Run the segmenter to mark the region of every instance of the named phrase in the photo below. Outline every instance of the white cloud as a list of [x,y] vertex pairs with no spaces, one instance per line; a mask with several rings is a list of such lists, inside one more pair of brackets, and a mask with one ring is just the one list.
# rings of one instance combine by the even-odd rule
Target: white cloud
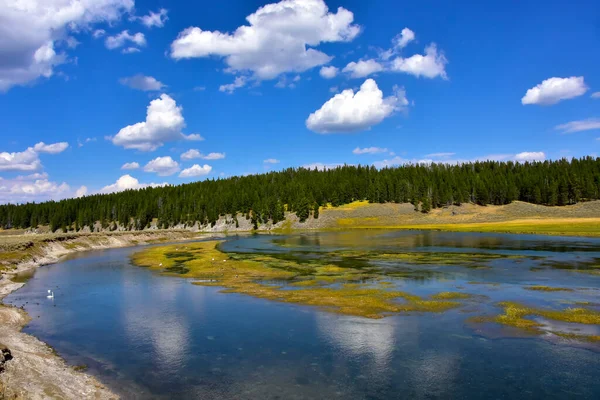
[[300,81],[301,77],[298,75],[291,79],[288,77],[284,75],[282,75],[279,79],[275,86],[275,87],[280,88],[290,88],[292,89],[296,87],[296,83]]
[[425,157],[432,158],[445,158],[450,157],[455,155],[457,153],[451,152],[441,152],[437,153],[432,153],[425,155]]
[[75,193],[75,197],[78,198],[85,196],[88,192],[88,188],[86,186],[82,185],[81,187],[77,189]]
[[385,148],[373,147],[364,148],[360,148],[358,147],[353,150],[353,154],[359,155],[366,154],[374,154],[387,153],[389,149]]
[[376,82],[372,79],[367,79],[356,93],[351,89],[347,89],[331,98],[318,110],[310,115],[306,121],[307,128],[317,133],[335,133],[354,132],[368,129],[372,126],[380,123],[395,112],[407,106],[408,102],[403,89],[397,89],[395,94],[383,99],[383,93],[378,87]]
[[226,153],[219,153],[213,152],[201,157],[202,159],[209,160],[215,160],[224,159],[226,155],[224,154]]
[[100,193],[110,193],[119,192],[127,190],[133,190],[142,189],[148,187],[154,187],[167,186],[169,183],[151,183],[147,184],[145,183],[141,183],[135,178],[129,175],[123,175],[113,184],[106,186],[100,190]]
[[393,39],[394,47],[400,48],[400,49],[405,47],[411,42],[415,39],[415,34],[412,30],[408,28],[404,28],[399,35],[398,35]]
[[380,63],[373,59],[367,60],[361,60],[357,62],[350,62],[343,70],[343,72],[348,73],[353,78],[363,78],[375,73],[379,72],[384,70],[384,67]]
[[272,158],[268,158],[270,159],[265,159],[263,162],[266,164],[276,164],[280,163],[280,160]]
[[158,157],[152,160],[145,165],[143,170],[146,172],[151,172],[155,173],[160,176],[169,176],[174,174],[180,170],[178,163],[169,156],[163,157]]
[[57,154],[62,152],[68,148],[69,144],[66,142],[62,142],[51,144],[46,144],[43,142],[39,142],[33,148],[35,152],[40,153]]
[[416,54],[408,58],[397,57],[392,61],[391,70],[397,72],[404,72],[418,77],[435,78],[439,76],[444,79],[447,79],[445,67],[448,62],[443,53],[438,53],[437,48],[435,44],[430,44],[425,50],[425,55]]
[[184,135],[184,139],[190,141],[203,141],[204,139],[200,134],[196,133],[192,134],[186,135]]
[[541,161],[545,160],[546,156],[544,152],[522,152],[515,155],[514,158],[517,161],[525,162],[526,161]]
[[150,11],[148,15],[142,16],[132,16],[129,20],[137,20],[139,21],[148,28],[157,27],[162,28],[168,19],[168,11],[165,9],[160,9],[157,13]]
[[78,139],[77,141],[78,145],[78,147],[83,147],[84,145],[84,143],[96,142],[98,140],[94,137],[89,137],[85,139],[84,142],[82,142]]
[[247,78],[243,76],[238,76],[240,77],[236,77],[233,83],[229,84],[222,85],[219,87],[219,91],[224,92],[226,92],[230,94],[234,92],[237,89],[245,86],[247,82]]
[[141,74],[139,74],[129,77],[121,78],[119,81],[121,84],[129,87],[135,89],[145,91],[159,91],[163,89],[166,85],[151,76],[145,76]]
[[121,168],[121,170],[132,170],[139,169],[140,167],[139,163],[135,162],[131,162],[129,163],[125,163]]
[[337,76],[339,70],[337,67],[333,66],[323,66],[320,70],[319,72],[320,76],[326,79],[331,79]]
[[197,92],[205,91],[206,89],[206,87],[204,86],[197,86],[192,89]]
[[600,92],[596,92],[592,93],[590,97],[596,99],[600,98]]
[[182,154],[180,157],[183,160],[190,160],[198,158],[200,158],[202,154],[197,150],[195,149],[190,149]]
[[28,147],[25,151],[8,153],[9,152],[0,152],[0,171],[22,171],[20,172],[37,171],[43,167],[39,158],[39,153],[57,154],[63,151],[68,147],[68,143],[62,142],[47,145],[43,142],[39,142],[33,147]]
[[202,153],[195,149],[190,149],[182,154],[181,157],[182,160],[189,160],[196,159],[213,160],[224,159],[226,155],[224,154],[226,153],[218,153],[214,152],[210,153],[207,155],[202,154]]
[[43,180],[48,179],[49,175],[45,172],[41,172],[43,173],[35,173],[24,176],[18,176],[14,179],[18,181],[31,180]]
[[72,193],[68,184],[49,181],[48,179],[39,179],[34,181],[24,180],[11,180],[1,181],[0,186],[0,203],[18,203],[36,201],[40,201],[52,199],[56,200],[67,197]]
[[396,156],[390,159],[386,159],[374,162],[373,164],[377,169],[388,167],[410,164],[427,164],[436,163],[453,165],[471,163],[479,161],[481,162],[486,161],[514,161],[518,162],[535,161],[542,161],[546,159],[546,154],[543,152],[522,152],[517,154],[493,154],[472,158],[464,158],[450,159],[450,157],[456,153],[434,153],[426,155],[424,159],[417,159],[415,158],[409,159],[398,156]]
[[81,44],[75,37],[71,36],[70,36],[65,39],[66,45],[67,43],[68,48],[73,49],[77,47],[77,46]]
[[120,18],[122,14],[131,10],[134,5],[134,0],[104,0],[100,1],[86,0],[29,0],[23,1],[1,0],[0,8],[0,91],[6,91],[16,85],[24,85],[42,77],[50,78],[54,73],[54,67],[65,62],[69,56],[56,48],[64,45],[68,48],[67,38],[71,32],[87,32],[96,23],[114,22]]
[[134,47],[128,47],[126,48],[122,48],[124,49],[120,52],[123,54],[132,54],[141,52],[142,51],[138,48]]
[[360,27],[352,23],[354,18],[353,13],[341,7],[335,13],[331,13],[323,0],[286,0],[265,5],[246,18],[248,25],[238,27],[233,33],[225,33],[217,31],[205,31],[198,27],[186,28],[171,45],[171,58],[178,59],[215,56],[224,58],[228,72],[249,72],[256,80],[271,80],[283,73],[302,72],[312,68],[326,64],[331,61],[332,57],[316,49],[319,44],[326,42],[352,41],[359,33]]
[[397,156],[391,159],[386,159],[379,161],[374,162],[373,165],[377,168],[379,169],[398,165],[402,165],[408,163],[408,160],[402,158],[402,157]]
[[583,95],[588,89],[584,82],[584,76],[574,77],[564,78],[553,77],[545,80],[540,84],[528,90],[521,101],[523,105],[533,104],[544,105],[552,105],[558,103],[559,101],[569,99]]
[[132,43],[138,46],[142,47],[146,45],[146,41],[144,33],[139,32],[134,34],[130,34],[128,30],[123,30],[122,32],[116,35],[112,36],[108,36],[105,40],[105,47],[111,50],[123,47],[128,43]]
[[212,168],[212,167],[206,164],[202,167],[197,164],[195,164],[191,167],[183,170],[179,175],[179,177],[183,178],[192,177],[203,176],[207,175],[211,172]]
[[345,164],[337,163],[330,163],[328,164],[317,162],[316,163],[306,164],[301,167],[303,168],[311,170],[312,170],[316,169],[320,171],[328,170],[330,169],[334,169],[343,165]]
[[592,130],[596,130],[600,129],[600,118],[592,118],[584,120],[572,121],[567,123],[556,126],[555,129],[558,130],[563,131],[563,133],[574,133],[584,131]]
[[165,142],[184,139],[193,140],[201,140],[201,136],[197,134],[186,136],[180,131],[185,127],[185,123],[182,113],[182,107],[177,105],[174,99],[166,94],[162,94],[158,99],[152,100],[147,108],[147,112],[146,121],[127,126],[121,129],[116,136],[110,138],[115,145],[122,146],[127,149],[136,149],[142,151],[153,151],[162,146]]
[[104,29],[97,29],[96,31],[95,29],[92,35],[94,39],[98,39],[104,36],[105,36],[106,32]]

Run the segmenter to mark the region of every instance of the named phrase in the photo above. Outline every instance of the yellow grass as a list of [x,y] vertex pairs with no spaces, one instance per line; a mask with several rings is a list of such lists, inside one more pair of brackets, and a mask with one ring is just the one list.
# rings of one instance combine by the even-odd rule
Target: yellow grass
[[339,228],[378,229],[425,230],[452,231],[463,232],[490,232],[524,234],[566,235],[569,236],[600,236],[600,218],[558,218],[536,219],[519,219],[510,221],[496,222],[464,223],[422,224],[408,224],[404,225],[386,224],[382,218],[374,217],[368,217],[364,218],[341,218],[337,221]]

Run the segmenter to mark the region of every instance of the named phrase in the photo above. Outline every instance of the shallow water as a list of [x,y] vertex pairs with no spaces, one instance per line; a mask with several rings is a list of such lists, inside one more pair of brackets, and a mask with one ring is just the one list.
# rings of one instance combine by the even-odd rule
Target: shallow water
[[[108,250],[83,254],[62,263],[38,269],[26,285],[4,301],[24,307],[34,319],[24,330],[51,344],[71,365],[87,365],[89,371],[126,398],[279,399],[338,398],[342,399],[435,398],[475,399],[600,398],[600,353],[591,345],[548,337],[534,337],[502,327],[476,326],[465,321],[471,316],[499,311],[496,301],[510,300],[541,307],[563,308],[575,302],[600,303],[600,276],[548,266],[584,262],[600,258],[600,240],[538,236],[458,233],[357,231],[277,236],[263,235],[231,237],[219,247],[227,252],[289,253],[304,257],[320,257],[340,250],[492,253],[511,255],[525,255],[529,258],[492,260],[486,269],[474,269],[456,265],[410,265],[392,260],[371,262],[387,271],[410,267],[422,275],[417,279],[391,279],[395,286],[404,291],[424,296],[440,292],[461,290],[479,296],[462,307],[442,314],[396,315],[377,320],[333,314],[312,307],[274,302],[242,295],[220,293],[218,288],[191,285],[189,280],[159,274],[130,265],[129,255],[141,248]],[[540,319],[549,329],[598,334],[598,325],[579,326]],[[574,292],[536,292],[522,289],[529,284],[574,288]],[[55,300],[46,299],[47,288],[55,290]]]

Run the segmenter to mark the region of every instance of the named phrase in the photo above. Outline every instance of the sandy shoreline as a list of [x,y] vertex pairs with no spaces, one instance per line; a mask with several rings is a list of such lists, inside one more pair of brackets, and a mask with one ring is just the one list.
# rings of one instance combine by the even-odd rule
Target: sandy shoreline
[[85,235],[70,242],[49,242],[44,247],[42,256],[17,265],[14,269],[4,273],[0,282],[0,346],[5,346],[10,352],[12,359],[4,363],[4,372],[0,373],[0,398],[13,399],[93,399],[104,400],[120,398],[95,378],[85,373],[77,371],[66,363],[51,347],[33,336],[20,332],[31,318],[24,310],[5,305],[1,302],[7,295],[22,287],[24,283],[13,282],[12,278],[19,274],[38,267],[55,263],[64,259],[67,255],[85,251],[134,246],[166,241],[189,240],[199,236],[193,233],[172,231],[156,233],[141,232],[115,236],[95,236],[92,241]]

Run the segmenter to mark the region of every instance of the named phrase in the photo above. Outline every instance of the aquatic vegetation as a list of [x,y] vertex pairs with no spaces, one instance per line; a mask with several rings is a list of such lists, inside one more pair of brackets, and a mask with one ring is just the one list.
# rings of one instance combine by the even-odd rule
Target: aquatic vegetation
[[541,265],[541,267],[549,267],[553,269],[568,270],[576,272],[589,274],[596,275],[600,275],[600,258],[593,258],[590,260],[576,260],[568,262],[563,261],[549,260],[544,261]]
[[540,322],[526,318],[537,316],[549,320],[588,325],[600,325],[600,312],[584,308],[567,308],[563,310],[542,309],[531,307],[515,302],[502,302],[498,304],[503,310],[502,314],[495,316],[482,316],[470,318],[470,322],[475,323],[487,323],[491,322],[507,326],[518,328],[530,333],[540,335],[547,333],[551,333],[559,336],[582,340],[597,341],[597,337],[588,335],[583,335],[568,333],[553,330],[541,329],[545,326]]
[[574,290],[570,288],[552,287],[540,285],[535,285],[533,286],[525,286],[524,289],[527,290],[535,291],[552,292],[573,292]]
[[[380,275],[367,273],[358,268],[342,267],[328,262],[304,259],[287,259],[283,257],[261,254],[225,254],[217,249],[218,242],[208,241],[183,245],[173,245],[149,248],[132,255],[132,263],[166,273],[177,266],[186,269],[178,276],[195,279],[192,283],[198,285],[223,287],[223,293],[238,293],[276,301],[306,305],[317,306],[333,312],[370,318],[380,318],[392,313],[407,312],[441,312],[461,306],[460,302],[451,300],[467,299],[471,296],[464,293],[445,292],[426,298],[399,291],[389,290],[390,283],[379,284]],[[295,290],[282,290],[284,285]],[[371,281],[368,286],[361,283],[367,280]],[[265,282],[276,282],[269,285]]]
[[598,342],[600,342],[600,335],[582,335],[573,333],[565,332],[554,332],[552,333],[563,338],[568,339],[579,341]]
[[434,299],[467,299],[472,297],[473,296],[467,293],[457,292],[442,292],[432,296],[430,296]]

